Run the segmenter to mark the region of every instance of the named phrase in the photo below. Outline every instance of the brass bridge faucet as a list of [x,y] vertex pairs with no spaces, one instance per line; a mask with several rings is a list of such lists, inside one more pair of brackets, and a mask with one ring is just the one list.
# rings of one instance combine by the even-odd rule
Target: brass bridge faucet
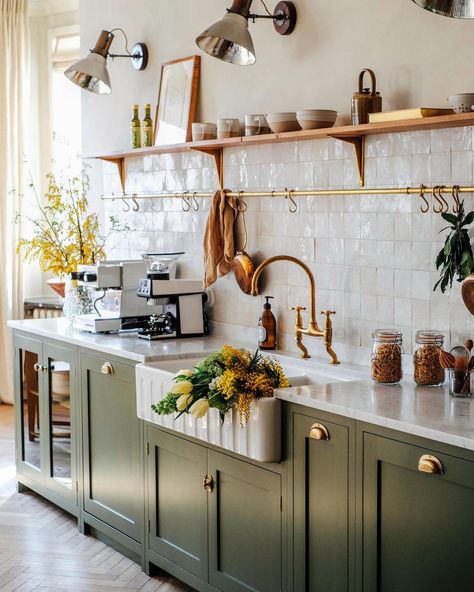
[[258,295],[258,280],[263,270],[272,263],[279,261],[289,261],[296,264],[304,270],[308,277],[310,285],[310,315],[308,327],[304,329],[301,311],[307,309],[299,306],[291,308],[296,311],[295,332],[295,336],[296,344],[302,353],[301,358],[310,358],[308,351],[302,341],[303,335],[323,338],[326,350],[331,358],[330,364],[338,364],[340,363],[335,352],[332,348],[332,324],[331,315],[335,314],[335,311],[321,311],[326,317],[324,330],[320,329],[317,323],[316,316],[316,289],[314,275],[306,264],[300,260],[294,257],[285,255],[280,255],[265,259],[257,268],[253,274],[251,288],[251,293],[254,297]]

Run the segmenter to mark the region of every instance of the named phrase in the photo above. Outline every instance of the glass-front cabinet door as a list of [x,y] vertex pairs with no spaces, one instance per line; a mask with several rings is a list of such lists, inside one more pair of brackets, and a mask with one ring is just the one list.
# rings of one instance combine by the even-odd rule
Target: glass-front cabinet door
[[45,367],[45,424],[46,428],[45,437],[45,469],[46,487],[61,496],[75,502],[77,497],[76,488],[76,452],[75,448],[76,420],[75,408],[76,400],[74,391],[75,383],[75,359],[74,352],[55,344],[45,342],[43,348]]
[[43,456],[42,430],[44,420],[41,399],[43,377],[42,368],[42,344],[40,340],[24,337],[17,337],[15,341],[15,365],[14,369],[16,426],[16,452],[18,472],[30,479],[38,482],[42,482]]
[[75,349],[64,345],[17,334],[14,339],[15,363],[14,373],[16,428],[17,479],[21,484],[34,489],[59,504],[58,497],[64,500],[63,507],[74,514],[78,502],[76,460],[77,437],[76,414],[77,397],[75,391],[76,380]]

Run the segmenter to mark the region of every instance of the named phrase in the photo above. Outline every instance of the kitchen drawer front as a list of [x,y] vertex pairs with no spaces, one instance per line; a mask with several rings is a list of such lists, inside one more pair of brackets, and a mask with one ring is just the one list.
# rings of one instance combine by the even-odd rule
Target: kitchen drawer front
[[203,580],[207,580],[208,572],[208,530],[207,493],[203,486],[203,481],[207,473],[207,449],[201,446],[153,427],[147,426],[148,468],[148,495],[150,528],[148,545],[151,550]]
[[209,578],[210,584],[225,592],[279,592],[282,588],[282,544],[281,479],[280,475],[226,455],[210,450],[208,454],[208,471],[214,481],[214,490],[209,495],[209,543],[210,547]]
[[472,558],[474,554],[474,463],[454,456],[368,433],[363,434],[363,497],[362,520],[363,588],[364,592],[444,592],[449,589],[458,592],[471,592],[474,588],[474,568]]
[[294,592],[345,592],[352,590],[350,557],[353,548],[351,541],[353,530],[351,523],[353,514],[351,507],[354,496],[353,464],[350,457],[351,432],[349,427],[316,417],[293,413],[293,440],[294,546],[293,551],[294,573]]
[[[139,542],[143,542],[144,502],[143,442],[143,428],[136,414],[135,380],[134,367],[114,361],[110,362],[106,359],[81,354],[81,383],[84,479],[84,510],[126,535]],[[108,374],[108,363],[114,372]]]

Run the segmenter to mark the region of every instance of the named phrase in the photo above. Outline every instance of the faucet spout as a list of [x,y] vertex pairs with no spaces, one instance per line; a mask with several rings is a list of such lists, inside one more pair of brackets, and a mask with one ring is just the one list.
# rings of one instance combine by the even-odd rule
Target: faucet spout
[[258,296],[258,280],[263,270],[270,265],[276,262],[291,262],[297,265],[304,270],[308,278],[310,287],[310,298],[309,323],[307,328],[303,327],[301,312],[302,307],[295,307],[297,314],[295,329],[295,338],[297,346],[301,350],[303,359],[310,357],[307,349],[302,342],[303,335],[315,337],[323,337],[326,349],[331,358],[331,364],[338,364],[339,362],[335,353],[332,348],[332,324],[330,316],[334,311],[323,311],[326,316],[325,330],[321,330],[318,325],[316,317],[316,289],[314,275],[308,266],[303,262],[295,257],[284,255],[270,257],[266,259],[258,266],[253,275],[251,285],[251,295]]
[[265,259],[257,268],[253,274],[251,286],[251,293],[254,297],[258,295],[258,281],[261,274],[264,269],[275,262],[284,261],[291,262],[297,265],[304,270],[309,280],[310,288],[310,296],[309,325],[307,331],[322,333],[318,326],[316,318],[316,289],[314,275],[306,264],[300,260],[294,257],[285,255],[280,255]]

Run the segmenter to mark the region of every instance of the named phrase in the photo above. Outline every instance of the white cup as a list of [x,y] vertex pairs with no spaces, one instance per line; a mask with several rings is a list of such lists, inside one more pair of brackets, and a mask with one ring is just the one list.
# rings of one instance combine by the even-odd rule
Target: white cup
[[217,126],[212,123],[192,123],[192,135],[193,141],[201,141],[213,139],[216,139],[217,135]]
[[225,118],[217,120],[217,135],[218,139],[222,139],[234,137],[239,137],[241,133],[241,125],[239,119],[231,118]]
[[245,135],[248,136],[259,135],[263,134],[270,133],[270,129],[267,121],[265,115],[261,114],[249,114],[245,116]]

